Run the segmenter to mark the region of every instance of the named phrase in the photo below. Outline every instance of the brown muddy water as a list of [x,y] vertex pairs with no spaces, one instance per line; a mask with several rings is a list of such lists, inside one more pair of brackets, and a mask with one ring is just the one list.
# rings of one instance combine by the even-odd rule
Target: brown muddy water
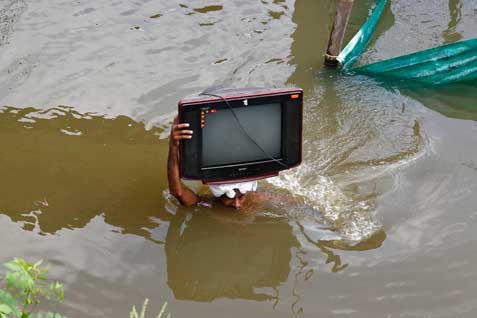
[[[310,317],[477,317],[477,85],[471,84],[434,88],[408,84],[397,87],[362,77],[344,76],[321,67],[335,3],[330,0],[302,0],[130,1],[0,0],[0,263],[16,257],[49,262],[52,277],[63,281],[66,287],[66,302],[52,308],[71,317],[127,317],[131,307],[149,297],[151,313],[157,313],[165,300],[173,317],[289,317],[295,314]],[[179,98],[214,84],[234,86],[300,86],[305,90],[304,161],[300,167],[258,185],[267,191],[288,193],[296,197],[296,203],[271,202],[252,211],[234,212],[226,209],[182,208],[168,195],[166,176],[167,134]],[[392,0],[361,62],[366,63],[442,44],[477,36],[477,3],[473,0]],[[374,1],[356,0],[348,37],[365,19]],[[197,191],[208,191],[198,183],[189,183]]]

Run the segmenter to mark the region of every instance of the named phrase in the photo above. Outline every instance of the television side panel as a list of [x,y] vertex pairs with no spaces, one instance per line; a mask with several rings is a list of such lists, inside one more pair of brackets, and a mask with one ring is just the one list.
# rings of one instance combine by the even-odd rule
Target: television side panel
[[200,111],[191,109],[190,110],[186,110],[179,106],[179,119],[180,123],[189,123],[189,128],[194,132],[191,140],[182,140],[180,148],[180,167],[181,177],[191,179],[200,179],[202,178],[200,166],[201,133],[200,124]]
[[290,99],[286,101],[285,112],[285,133],[284,144],[285,154],[284,159],[286,164],[290,167],[296,166],[300,164],[302,159],[302,123],[303,107],[302,96],[300,93],[300,98],[296,99]]

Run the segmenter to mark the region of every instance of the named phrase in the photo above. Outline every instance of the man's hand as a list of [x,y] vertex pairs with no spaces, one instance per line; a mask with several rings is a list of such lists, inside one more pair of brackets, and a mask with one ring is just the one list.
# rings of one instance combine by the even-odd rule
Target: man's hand
[[189,125],[188,123],[178,123],[178,118],[175,116],[171,130],[170,139],[170,143],[168,159],[168,180],[170,193],[176,197],[183,205],[188,206],[195,205],[201,200],[195,193],[182,184],[180,180],[179,161],[179,149],[180,141],[184,139],[191,139],[192,137],[193,131],[188,129]]
[[185,139],[191,139],[193,134],[193,130],[188,130],[189,124],[187,123],[178,123],[178,118],[177,115],[174,119],[173,124],[171,129],[170,140],[170,146],[177,147],[179,146],[180,142],[180,140]]

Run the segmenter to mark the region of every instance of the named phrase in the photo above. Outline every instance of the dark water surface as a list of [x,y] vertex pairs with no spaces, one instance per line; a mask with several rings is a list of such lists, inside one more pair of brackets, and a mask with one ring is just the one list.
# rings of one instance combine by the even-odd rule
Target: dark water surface
[[[321,67],[335,3],[329,0],[197,1],[116,1],[0,0],[0,262],[21,256],[31,261],[43,259],[51,265],[51,276],[66,283],[66,301],[53,309],[72,317],[127,317],[131,307],[149,297],[151,313],[157,312],[166,300],[173,317],[288,317],[295,313],[308,317],[473,317],[477,316],[477,136],[477,85],[473,83],[437,88],[381,83],[365,77],[346,77]],[[238,213],[225,209],[183,208],[168,194],[166,177],[167,135],[179,98],[211,85],[224,83],[231,86],[299,86],[305,90],[304,162],[300,167],[258,184],[262,189],[294,196],[293,202],[274,202]],[[392,0],[360,64],[477,36],[477,3],[472,0]],[[348,36],[363,23],[374,1],[356,0]],[[195,191],[208,192],[200,183],[188,183]]]

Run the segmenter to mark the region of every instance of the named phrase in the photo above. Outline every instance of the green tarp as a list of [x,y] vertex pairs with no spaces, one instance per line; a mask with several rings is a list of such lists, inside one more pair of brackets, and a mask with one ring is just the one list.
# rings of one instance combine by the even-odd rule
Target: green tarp
[[375,63],[356,68],[350,68],[360,56],[366,47],[385,8],[387,0],[378,0],[375,8],[370,16],[357,33],[343,50],[338,57],[342,71],[397,80],[413,80],[430,84],[444,84],[462,81],[468,81],[477,79],[477,39],[472,39],[433,48]]
[[375,8],[372,13],[368,19],[359,30],[337,57],[338,62],[339,62],[342,69],[346,71],[352,67],[352,66],[361,55],[365,49],[371,37],[382,14],[387,3],[387,0],[379,0]]
[[460,81],[469,81],[477,78],[477,39],[471,39],[422,51],[367,65],[353,69],[353,72],[362,74],[382,76],[400,80],[414,80],[431,84],[443,84]]

